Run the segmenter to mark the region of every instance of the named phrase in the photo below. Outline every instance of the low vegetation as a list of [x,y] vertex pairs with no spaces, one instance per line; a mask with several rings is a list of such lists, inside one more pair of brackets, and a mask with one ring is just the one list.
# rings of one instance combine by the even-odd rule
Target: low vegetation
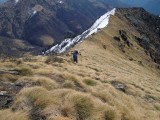
[[21,66],[19,67],[18,67],[15,69],[18,73],[19,75],[24,76],[30,76],[34,73],[32,71],[29,67]]
[[93,80],[87,79],[86,80],[85,78],[84,83],[90,86],[96,86],[97,83]]
[[63,63],[64,61],[62,58],[58,57],[55,55],[50,55],[52,56],[48,56],[46,61],[44,62],[48,64],[51,63],[55,63],[55,62],[59,63]]

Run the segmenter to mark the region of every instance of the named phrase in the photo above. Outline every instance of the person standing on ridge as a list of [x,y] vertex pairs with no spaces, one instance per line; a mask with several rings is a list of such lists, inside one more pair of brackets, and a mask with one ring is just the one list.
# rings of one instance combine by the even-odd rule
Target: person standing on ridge
[[78,50],[74,50],[72,53],[74,63],[78,63],[78,54],[79,54]]

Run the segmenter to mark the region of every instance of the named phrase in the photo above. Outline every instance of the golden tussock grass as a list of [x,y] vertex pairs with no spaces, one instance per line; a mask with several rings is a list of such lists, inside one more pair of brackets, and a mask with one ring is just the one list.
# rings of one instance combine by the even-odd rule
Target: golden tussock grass
[[57,83],[52,79],[45,77],[40,77],[42,78],[38,78],[35,82],[37,83],[41,86],[42,86],[48,90],[52,90],[57,88]]
[[1,75],[0,76],[0,80],[6,81],[13,82],[17,81],[18,77],[14,75],[12,75],[8,73]]
[[15,112],[14,112],[10,110],[3,110],[1,111],[0,112],[0,120],[28,120],[28,114],[26,114],[26,113],[21,111]]
[[[74,90],[62,89],[58,89],[53,91],[49,91],[41,87],[35,87],[31,88],[26,88],[22,90],[16,98],[16,103],[15,101],[14,108],[15,108],[24,102],[26,102],[26,99],[32,103],[35,106],[41,109],[42,109],[44,115],[45,115],[50,119],[54,119],[59,117],[60,118],[69,119],[74,118],[80,120],[93,119],[97,118],[98,119],[102,119],[106,120],[104,118],[111,120],[115,120],[117,116],[116,112],[112,113],[113,108],[110,107],[101,102],[99,99],[93,97],[89,94],[81,93],[82,92],[77,92]],[[24,108],[22,109],[22,105],[21,108],[22,110],[26,110]],[[107,114],[110,113],[111,113],[113,114]]]
[[74,82],[72,81],[67,80],[67,81],[64,82],[63,85],[64,88],[69,88],[73,89],[75,86]]
[[[15,104],[18,104],[14,106],[16,106],[20,103],[21,103],[25,102],[23,100],[27,101],[26,100],[26,99],[35,106],[39,107],[40,108],[44,108],[49,104],[53,102],[54,100],[51,99],[48,93],[47,89],[46,89],[42,87],[33,87],[29,88],[26,88],[22,90],[19,94],[19,97],[16,98],[16,100]],[[26,98],[24,99],[18,99],[22,97],[22,98]]]
[[94,80],[88,79],[86,79],[82,81],[84,82],[84,83],[90,86],[96,86],[97,84],[98,83]]
[[17,75],[24,76],[29,76],[33,75],[33,71],[32,70],[29,66],[25,64],[20,64],[22,65],[19,65],[15,68],[16,72],[17,70],[19,74]]

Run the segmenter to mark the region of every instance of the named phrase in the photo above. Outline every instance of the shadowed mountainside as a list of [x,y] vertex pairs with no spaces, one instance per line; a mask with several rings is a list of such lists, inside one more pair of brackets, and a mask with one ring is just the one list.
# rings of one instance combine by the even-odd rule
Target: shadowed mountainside
[[15,0],[8,0],[8,1],[0,6],[0,12],[1,10],[0,19],[0,36],[11,38],[21,39],[25,40],[29,42],[33,45],[45,46],[49,46],[54,44],[59,43],[64,39],[69,37],[73,37],[81,33],[92,25],[94,21],[110,9],[107,4],[104,3],[97,0],[96,1],[84,0],[79,1],[77,0],[42,0],[21,0],[16,3]]

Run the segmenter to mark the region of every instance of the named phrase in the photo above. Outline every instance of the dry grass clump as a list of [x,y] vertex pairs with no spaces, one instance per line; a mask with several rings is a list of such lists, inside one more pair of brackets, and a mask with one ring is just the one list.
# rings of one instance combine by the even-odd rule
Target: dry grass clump
[[43,66],[41,64],[40,62],[35,62],[33,63],[27,63],[28,65],[29,66],[33,69],[38,69]]
[[116,115],[114,110],[110,109],[111,110],[106,110],[104,113],[104,120],[115,120],[116,119]]
[[15,69],[15,70],[19,72],[19,75],[24,76],[30,76],[34,73],[33,72],[29,67],[21,66],[19,66],[19,67]]
[[97,97],[104,102],[106,102],[111,105],[115,104],[113,102],[113,97],[112,99],[113,96],[109,93],[107,92],[109,91],[100,91],[102,92],[97,91],[93,91],[92,94],[93,96]]
[[40,75],[49,76],[53,74],[53,71],[52,70],[48,68],[49,69],[45,68],[39,68],[41,69],[37,69],[35,72],[35,73]]
[[11,59],[10,62],[12,62],[16,64],[17,65],[23,64],[23,61],[20,59]]
[[91,86],[96,86],[97,84],[97,82],[93,80],[89,79],[85,79],[83,82],[88,85]]
[[17,76],[10,74],[6,74],[8,73],[0,75],[0,80],[12,82],[14,82],[18,79]]
[[[26,98],[31,104],[32,102],[32,105],[37,107],[43,109],[49,104],[50,104],[55,100],[53,99],[52,99],[48,93],[47,89],[46,89],[42,87],[33,87],[31,88],[26,88],[21,91],[16,99],[15,105],[13,106],[19,106],[19,103],[25,102],[26,103]],[[25,99],[21,99],[22,98],[23,98]],[[24,100],[25,100],[24,102],[23,100]]]
[[75,88],[76,89],[80,91],[86,91],[88,88],[83,82],[75,77],[75,76],[67,74],[64,74],[64,78],[69,81],[74,82]]
[[37,62],[37,58],[32,56],[33,55],[27,55],[27,57],[23,57],[22,61],[27,62]]
[[55,62],[60,63],[64,63],[64,62],[63,58],[53,55],[52,56],[48,56],[45,62],[45,63],[49,64],[50,63],[57,63]]
[[68,80],[64,82],[63,85],[64,88],[72,88],[73,89],[75,85],[73,81],[70,81]]
[[55,81],[49,78],[45,77],[42,77],[38,79],[37,78],[36,83],[37,83],[41,86],[42,86],[48,90],[52,90],[58,87],[57,86],[57,85]]
[[155,103],[154,106],[156,109],[156,110],[160,111],[160,103]]
[[17,112],[13,112],[10,110],[4,110],[0,111],[0,120],[28,120],[28,115],[25,113],[21,111]]
[[81,96],[77,96],[74,102],[76,102],[74,104],[76,105],[74,106],[77,114],[77,119],[79,120],[83,120],[87,119],[93,114],[93,110],[94,104],[91,100],[91,98],[86,98]]
[[[113,118],[108,120],[115,120],[117,117],[117,112],[112,109],[105,104],[103,103],[99,100],[88,94],[86,94],[78,92],[73,92],[70,94],[66,95],[65,100],[66,101],[64,105],[67,109],[66,110],[66,114],[69,116],[71,114],[75,115],[77,120],[95,120],[97,119],[102,120],[106,117],[111,118]],[[104,112],[107,111],[105,110],[109,111],[111,111],[109,112],[113,114],[110,116]]]
[[95,119],[106,120],[116,120],[117,114],[116,110],[115,113],[112,108],[108,107],[108,106],[98,99],[94,97],[89,94],[78,92],[74,90],[64,89],[57,89],[50,91],[46,90],[45,88],[39,87],[35,87],[31,88],[26,88],[22,90],[16,98],[16,100],[13,108],[17,108],[17,110],[24,110],[28,111],[26,107],[31,105],[37,108],[41,109],[43,115],[47,118],[51,120],[54,119],[59,120],[57,119],[66,120],[72,119],[75,120],[91,120]]
[[22,60],[17,58],[18,59],[14,58],[11,58],[10,57],[9,62],[16,63],[14,64],[19,65],[23,63],[23,61]]

